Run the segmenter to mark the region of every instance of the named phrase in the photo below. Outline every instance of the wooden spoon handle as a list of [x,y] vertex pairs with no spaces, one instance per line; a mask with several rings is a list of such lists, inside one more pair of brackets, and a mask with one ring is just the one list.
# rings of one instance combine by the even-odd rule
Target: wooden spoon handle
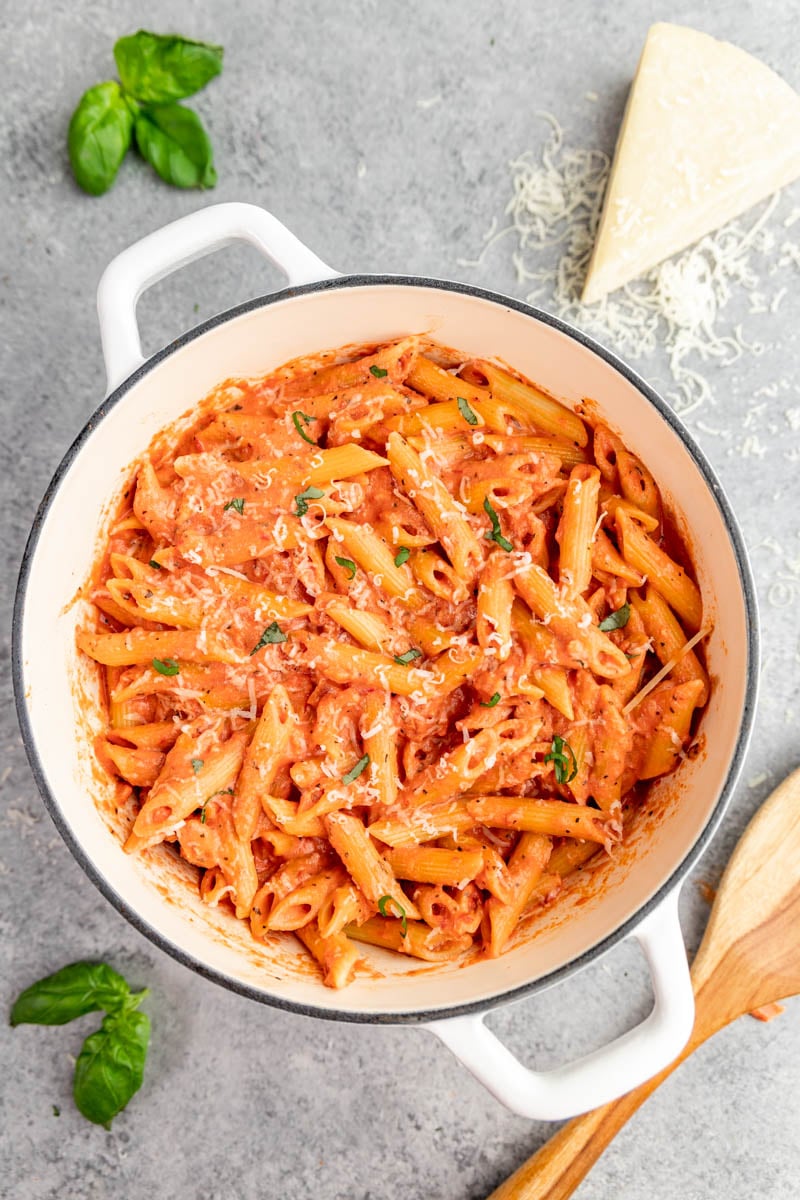
[[570,1120],[512,1175],[491,1193],[487,1200],[567,1200],[585,1177],[621,1128],[660,1084],[696,1047],[702,1039],[693,1037],[679,1057],[660,1073],[637,1088],[616,1100]]

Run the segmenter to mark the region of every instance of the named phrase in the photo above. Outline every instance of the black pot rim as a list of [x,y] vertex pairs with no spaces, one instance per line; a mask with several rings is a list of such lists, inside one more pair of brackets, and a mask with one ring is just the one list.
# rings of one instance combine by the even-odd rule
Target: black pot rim
[[[700,858],[720,824],[741,770],[754,723],[758,683],[759,639],[756,593],[742,535],[728,500],[712,467],[673,411],[651,386],[620,358],[585,333],[549,313],[514,298],[469,284],[425,277],[357,274],[337,277],[260,296],[218,314],[177,338],[147,360],[105,398],[67,450],[47,489],[36,514],[24,553],[16,589],[12,633],[12,674],[18,718],[29,763],[50,816],[79,865],[113,907],[154,944],[203,977],[260,1003],[306,1016],[357,1023],[386,1024],[416,1024],[469,1014],[481,1013],[541,992],[581,970],[623,941],[681,882]],[[485,999],[432,1010],[361,1013],[299,1003],[243,983],[212,967],[179,947],[145,921],[100,872],[75,837],[47,781],[31,727],[25,701],[21,640],[28,580],[39,537],[62,482],[94,428],[136,383],[171,355],[217,327],[251,311],[312,293],[388,285],[461,293],[522,313],[563,333],[604,360],[640,392],[680,440],[700,472],[720,511],[736,560],[747,620],[747,658],[745,700],[739,733],[719,797],[698,838],[657,892],[621,925],[581,955],[544,976]]]

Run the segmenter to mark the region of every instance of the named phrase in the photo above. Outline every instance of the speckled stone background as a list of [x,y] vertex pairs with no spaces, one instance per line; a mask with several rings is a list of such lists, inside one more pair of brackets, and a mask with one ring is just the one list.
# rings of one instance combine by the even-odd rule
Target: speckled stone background
[[[516,1118],[501,1108],[430,1035],[410,1029],[337,1026],[266,1009],[207,983],[156,950],[103,901],[64,848],[37,795],[18,735],[8,680],[10,613],[18,564],[35,508],[58,461],[103,394],[103,374],[93,296],[102,269],[121,248],[164,223],[213,200],[242,199],[269,207],[326,260],[342,270],[391,271],[460,278],[519,295],[508,244],[498,243],[478,269],[463,266],[509,197],[508,161],[545,137],[538,108],[558,114],[571,144],[611,149],[646,28],[655,19],[675,20],[730,39],[763,58],[799,88],[798,3],[772,0],[686,4],[649,2],[347,0],[339,3],[243,0],[225,5],[85,0],[7,0],[0,8],[4,65],[0,119],[0,268],[2,439],[3,758],[0,767],[0,1008],[37,977],[81,956],[103,956],[152,993],[153,1041],[144,1088],[108,1133],[85,1122],[71,1105],[71,1066],[91,1018],[62,1029],[0,1027],[0,1194],[13,1200],[139,1198],[480,1200],[547,1137],[552,1127]],[[753,555],[763,615],[763,686],[756,732],[729,818],[683,890],[681,920],[692,953],[708,913],[697,882],[717,878],[747,820],[777,781],[798,763],[800,559],[798,469],[800,278],[795,267],[776,312],[757,313],[743,290],[728,307],[765,351],[708,374],[717,401],[687,419],[728,489]],[[649,1101],[578,1191],[581,1200],[789,1200],[800,1195],[800,1011],[796,1003],[769,1026],[744,1018],[705,1047]],[[195,100],[214,137],[220,183],[210,197],[172,191],[135,159],[125,163],[113,192],[98,200],[79,193],[69,176],[64,139],[70,112],[84,88],[113,74],[112,41],[140,26],[223,42],[225,73]],[[651,998],[637,951],[628,944],[547,995],[497,1011],[489,1022],[526,1061],[553,1065],[641,1020]],[[237,247],[192,266],[148,292],[139,309],[148,351],[198,320],[279,283],[254,252]],[[797,186],[774,214],[778,252],[800,198]],[[657,386],[669,383],[663,359],[637,364]]]

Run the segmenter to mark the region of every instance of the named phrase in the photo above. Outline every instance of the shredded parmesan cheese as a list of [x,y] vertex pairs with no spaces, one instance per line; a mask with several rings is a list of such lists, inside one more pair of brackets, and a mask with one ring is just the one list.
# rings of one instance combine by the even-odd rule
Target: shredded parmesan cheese
[[[770,277],[780,268],[800,265],[800,246],[781,242],[768,226],[779,202],[779,193],[764,204],[756,220],[747,225],[744,218],[730,223],[595,305],[583,306],[579,299],[594,244],[611,161],[603,151],[565,146],[563,129],[550,113],[538,114],[551,125],[541,153],[527,151],[509,163],[512,193],[504,213],[509,222],[499,229],[495,220],[477,260],[459,260],[462,266],[480,266],[491,245],[510,236],[513,246],[511,255],[519,285],[528,285],[527,300],[550,307],[557,315],[612,344],[625,358],[647,359],[663,346],[675,388],[666,396],[684,416],[714,398],[712,388],[699,369],[710,362],[727,367],[747,353],[762,354],[764,345],[746,340],[742,327],[724,316],[736,284],[748,289],[754,302],[759,284],[758,266],[767,264]],[[754,311],[775,312],[788,289],[781,287],[770,298],[762,291]],[[634,221],[637,213],[619,213],[620,220]],[[783,225],[793,225],[797,208]]]

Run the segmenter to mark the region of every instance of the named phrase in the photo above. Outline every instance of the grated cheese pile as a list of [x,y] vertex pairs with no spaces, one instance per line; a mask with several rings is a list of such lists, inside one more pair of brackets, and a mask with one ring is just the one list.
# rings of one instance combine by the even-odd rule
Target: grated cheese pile
[[[646,358],[663,347],[675,388],[666,394],[678,412],[686,415],[715,397],[700,368],[708,362],[728,367],[746,352],[761,354],[765,346],[746,340],[741,324],[735,324],[724,312],[738,285],[748,290],[751,314],[776,311],[788,287],[780,287],[770,299],[761,291],[758,267],[767,262],[769,275],[800,266],[800,246],[783,240],[767,225],[779,202],[778,193],[763,205],[758,217],[733,221],[643,277],[591,306],[582,306],[579,297],[590,259],[611,161],[603,151],[565,147],[562,128],[551,114],[539,113],[551,126],[541,153],[526,152],[510,163],[512,194],[505,211],[510,223],[498,230],[496,221],[477,260],[460,260],[460,266],[480,266],[491,245],[511,234],[516,239],[512,257],[520,285],[531,285],[525,299],[549,307],[555,314],[614,346],[625,358]],[[783,224],[790,227],[800,214],[795,208]]]

